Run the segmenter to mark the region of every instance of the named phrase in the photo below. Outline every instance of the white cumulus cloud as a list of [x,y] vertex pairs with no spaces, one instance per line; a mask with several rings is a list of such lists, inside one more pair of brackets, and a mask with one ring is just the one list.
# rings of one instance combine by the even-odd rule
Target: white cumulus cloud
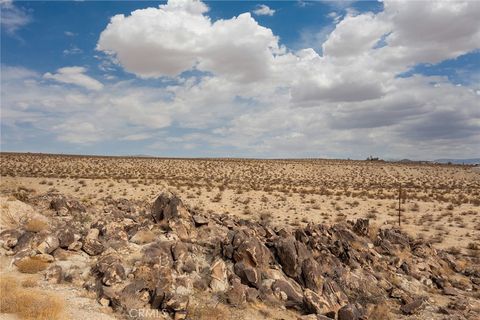
[[51,79],[63,83],[72,84],[86,88],[90,90],[100,90],[103,88],[103,84],[97,80],[85,74],[86,70],[84,67],[72,66],[74,67],[65,67],[58,69],[56,73],[53,74],[48,72],[43,75],[44,79]]
[[266,5],[262,4],[263,5],[259,5],[253,12],[255,15],[264,16],[272,16],[275,14],[276,10],[272,9]]
[[268,77],[275,52],[279,51],[278,39],[270,29],[261,26],[251,17],[250,13],[245,13],[231,19],[217,21],[212,23],[209,17],[205,15],[207,8],[202,2],[182,1],[170,1],[165,5],[161,5],[157,8],[150,8],[133,11],[130,16],[119,15],[113,16],[107,27],[101,34],[97,45],[97,49],[113,55],[126,70],[144,78],[153,78],[165,76],[175,77],[185,71],[194,69],[244,81],[254,81]]

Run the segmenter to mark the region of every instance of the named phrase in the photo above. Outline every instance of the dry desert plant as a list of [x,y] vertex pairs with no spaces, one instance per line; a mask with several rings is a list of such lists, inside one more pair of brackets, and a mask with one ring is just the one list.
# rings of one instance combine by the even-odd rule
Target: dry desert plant
[[0,311],[3,313],[12,313],[17,315],[22,319],[52,320],[61,319],[65,319],[64,310],[64,301],[57,296],[38,289],[24,288],[18,285],[18,283],[16,279],[12,277],[0,277],[0,284]]

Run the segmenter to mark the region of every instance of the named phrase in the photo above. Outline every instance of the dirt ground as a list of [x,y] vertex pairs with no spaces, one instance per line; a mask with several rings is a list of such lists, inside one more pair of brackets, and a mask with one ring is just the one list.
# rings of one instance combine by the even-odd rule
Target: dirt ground
[[419,163],[392,163],[380,161],[320,160],[258,160],[236,159],[179,159],[112,157],[93,157],[2,153],[1,158],[1,172],[0,190],[3,194],[19,192],[23,189],[32,190],[39,193],[55,190],[63,194],[75,196],[88,204],[94,204],[100,199],[107,197],[144,200],[151,202],[160,190],[166,189],[179,195],[186,204],[200,212],[228,213],[245,219],[270,219],[275,224],[301,225],[310,222],[334,223],[344,220],[366,217],[379,226],[398,224],[398,207],[399,185],[402,189],[401,212],[401,226],[404,231],[432,241],[437,247],[467,250],[469,244],[480,241],[480,171],[478,167]]

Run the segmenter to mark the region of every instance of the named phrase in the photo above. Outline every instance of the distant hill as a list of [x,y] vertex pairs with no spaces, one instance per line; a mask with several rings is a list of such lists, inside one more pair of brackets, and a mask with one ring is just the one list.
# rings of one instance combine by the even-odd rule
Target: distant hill
[[433,162],[442,163],[462,164],[469,164],[471,165],[476,164],[480,164],[480,158],[475,158],[471,159],[437,159]]

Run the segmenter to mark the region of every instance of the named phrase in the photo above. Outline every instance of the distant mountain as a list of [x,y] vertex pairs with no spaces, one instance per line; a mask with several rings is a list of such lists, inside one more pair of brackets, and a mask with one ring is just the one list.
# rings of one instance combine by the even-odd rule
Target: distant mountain
[[462,164],[469,164],[471,165],[476,164],[480,164],[480,158],[475,158],[471,159],[437,159],[433,162],[442,163]]

